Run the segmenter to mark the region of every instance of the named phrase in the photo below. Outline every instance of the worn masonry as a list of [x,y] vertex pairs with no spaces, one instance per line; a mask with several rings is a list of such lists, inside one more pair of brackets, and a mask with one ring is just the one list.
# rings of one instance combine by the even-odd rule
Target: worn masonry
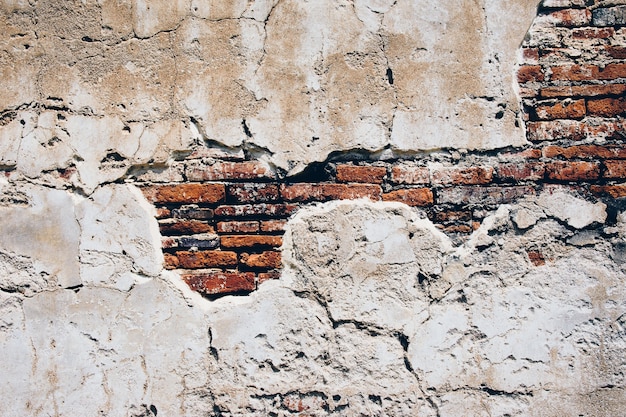
[[619,0],[450,0],[196,1],[93,0],[68,2],[12,0],[0,3],[0,281],[0,337],[2,416],[320,416],[324,415],[509,416],[617,416],[626,408],[626,268],[626,3]]

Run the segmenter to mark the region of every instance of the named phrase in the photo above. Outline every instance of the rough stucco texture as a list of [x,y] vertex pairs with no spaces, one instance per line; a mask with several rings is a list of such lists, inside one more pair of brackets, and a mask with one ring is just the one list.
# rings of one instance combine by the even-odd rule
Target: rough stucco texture
[[[602,2],[592,13],[584,0],[545,0],[547,10],[574,8],[557,18],[546,12],[525,40],[538,54],[519,75],[524,101],[522,113],[514,81],[519,47],[537,12],[537,0],[171,1],[117,0],[82,1],[6,0],[0,3],[0,374],[0,416],[357,416],[618,416],[626,409],[626,225],[623,158],[623,63],[612,61],[611,76],[596,69],[586,78],[572,65],[569,72],[597,86],[609,79],[611,107],[590,113],[602,135],[568,138],[552,126],[583,126],[588,113],[566,104],[536,99],[532,89],[568,88],[566,79],[544,88],[551,74],[539,54],[546,43],[559,54],[584,60],[569,48],[557,48],[571,26],[592,24],[615,29],[590,29],[584,44],[603,49],[609,37],[615,61],[622,59],[626,7],[618,1]],[[189,198],[200,204],[236,202],[231,210],[253,211],[250,223],[267,224],[282,263],[280,278],[253,282],[250,295],[208,299],[191,290],[176,271],[165,270],[163,227],[179,223],[175,210],[209,218],[217,208],[189,204]],[[256,218],[255,208],[276,208],[257,184],[238,184],[253,180],[274,188],[280,200],[292,189],[293,216],[272,220]],[[323,174],[293,177],[317,160],[335,168],[335,183],[315,184]],[[457,216],[466,222],[462,237],[444,234],[430,218]],[[406,201],[343,200],[371,182],[379,199]],[[191,221],[210,242],[224,240],[209,224]],[[541,133],[540,145],[526,143],[524,120]],[[524,157],[560,170],[527,170]],[[601,201],[586,192],[591,186],[614,194]],[[506,174],[505,163],[512,154],[518,171]],[[483,157],[492,159],[497,169],[481,167]],[[190,258],[199,249],[196,243],[184,248]],[[343,154],[340,169],[328,156]],[[243,258],[230,238],[232,257]],[[201,174],[188,185],[194,167]],[[414,188],[392,189],[400,183]]]

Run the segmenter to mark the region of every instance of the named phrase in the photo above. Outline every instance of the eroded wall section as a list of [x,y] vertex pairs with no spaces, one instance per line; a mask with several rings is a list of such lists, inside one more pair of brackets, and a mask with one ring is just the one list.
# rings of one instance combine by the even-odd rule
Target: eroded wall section
[[430,416],[616,416],[626,409],[625,178],[626,4],[619,0],[512,0],[196,1],[95,0],[89,1],[8,0],[0,3],[0,355],[0,416],[168,416],[407,415]]

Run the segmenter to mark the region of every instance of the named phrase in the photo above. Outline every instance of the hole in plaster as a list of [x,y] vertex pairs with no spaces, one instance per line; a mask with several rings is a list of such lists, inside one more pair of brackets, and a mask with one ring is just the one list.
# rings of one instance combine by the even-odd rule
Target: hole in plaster
[[252,134],[246,122],[246,118],[242,119],[242,126],[245,134],[248,138],[252,138]]
[[393,73],[391,69],[392,68],[387,68],[386,72],[386,76],[390,85],[392,85],[394,84],[394,80]]
[[127,134],[131,133],[131,128],[128,126],[124,126],[122,130]]
[[83,38],[82,36],[82,41],[87,42],[93,42],[93,39],[92,38],[88,36],[84,36]]

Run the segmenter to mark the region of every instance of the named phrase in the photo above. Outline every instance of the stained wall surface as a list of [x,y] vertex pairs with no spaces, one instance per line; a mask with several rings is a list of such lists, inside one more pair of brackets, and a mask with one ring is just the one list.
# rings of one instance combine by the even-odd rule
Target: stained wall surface
[[141,0],[55,1],[4,0],[0,4],[0,371],[0,416],[245,416],[249,415],[616,416],[626,409],[626,270],[626,147],[626,4],[621,1],[555,0],[408,1],[374,0],[145,1]]

